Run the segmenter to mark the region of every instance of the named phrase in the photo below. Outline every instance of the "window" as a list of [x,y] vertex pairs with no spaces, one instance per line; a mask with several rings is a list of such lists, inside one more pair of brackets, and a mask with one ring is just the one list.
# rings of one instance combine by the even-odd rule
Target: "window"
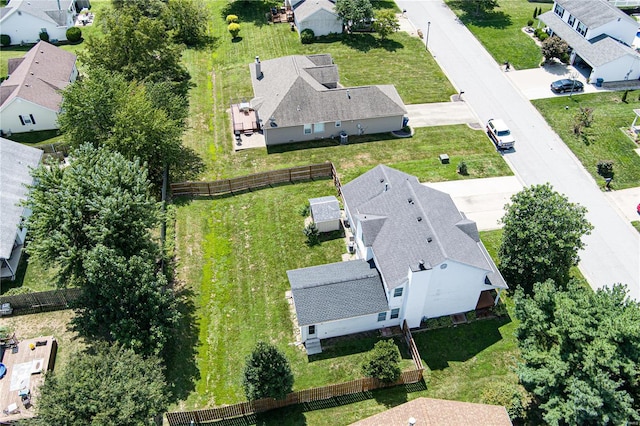
[[577,32],[578,32],[585,37],[588,29],[586,26],[586,25],[581,22],[579,22],[576,28]]
[[312,125],[310,124],[304,124],[304,134],[311,134],[312,132]]
[[336,128],[341,127],[341,121],[337,121],[336,120],[335,125]]
[[22,125],[32,124],[36,124],[35,120],[32,114],[28,114],[30,115],[19,115],[19,118]]
[[398,297],[402,296],[403,292],[403,288],[401,287],[394,289],[394,297]]
[[553,12],[562,18],[564,13],[564,8],[558,4],[557,3]]
[[386,312],[382,312],[378,314],[378,322],[385,321],[386,319],[387,312],[386,314]]
[[575,23],[576,19],[574,16],[570,15],[568,19],[568,25],[572,27],[573,27],[574,23]]
[[391,319],[395,319],[399,317],[399,314],[400,308],[395,308],[391,310],[390,320]]
[[312,325],[308,326],[308,334],[311,335],[315,335],[316,333],[316,327],[315,325]]
[[325,127],[324,123],[317,123],[315,124],[314,125],[314,133],[323,133],[325,128]]

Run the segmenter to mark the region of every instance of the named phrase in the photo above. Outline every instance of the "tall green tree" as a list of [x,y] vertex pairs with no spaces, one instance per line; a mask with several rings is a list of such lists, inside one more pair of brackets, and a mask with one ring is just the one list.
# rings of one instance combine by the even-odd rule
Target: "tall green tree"
[[73,328],[88,341],[102,340],[130,348],[143,355],[158,355],[163,351],[177,324],[178,314],[173,293],[167,289],[167,281],[162,272],[158,271],[153,257],[144,252],[127,257],[118,254],[117,250],[99,244],[86,255],[84,262],[85,277],[80,298],[74,303],[76,314],[72,321]]
[[167,389],[163,375],[163,368],[159,359],[152,357],[145,358],[131,350],[115,345],[98,345],[92,352],[74,354],[73,359],[63,371],[48,373],[38,398],[36,424],[49,425],[88,426],[154,425],[153,417],[164,412],[167,404]]
[[165,21],[168,27],[173,33],[173,37],[176,42],[184,44],[188,46],[197,46],[202,44],[207,41],[208,25],[210,16],[206,3],[201,1],[191,0],[171,0],[168,5],[167,11],[165,14]]
[[365,376],[375,378],[388,383],[392,383],[399,379],[401,374],[400,361],[400,352],[393,340],[381,340],[375,344],[373,349],[367,354],[362,365],[362,371]]
[[556,36],[552,36],[545,39],[542,43],[541,52],[545,59],[548,63],[554,59],[558,59],[563,62],[566,62],[568,58],[569,46],[566,41],[563,40]]
[[254,349],[247,359],[244,370],[243,385],[246,397],[250,400],[256,400],[264,398],[268,398],[283,399],[286,395],[292,391],[294,379],[289,363],[285,355],[274,346],[261,341],[256,344]]
[[27,248],[28,253],[49,267],[59,267],[58,277],[61,285],[80,283],[85,279],[85,261],[89,252],[99,245],[114,249],[120,255],[128,258],[141,252],[156,253],[158,248],[151,238],[150,232],[158,223],[158,205],[150,194],[150,187],[146,170],[138,160],[129,161],[120,154],[85,145],[72,152],[73,161],[67,168],[61,168],[42,165],[32,172],[36,182],[30,189],[30,195],[26,205],[33,211],[27,222],[30,242]]
[[500,270],[507,282],[522,287],[526,293],[531,293],[534,283],[553,279],[560,287],[568,282],[570,268],[579,262],[578,251],[585,245],[580,238],[590,233],[593,227],[586,218],[586,208],[570,202],[567,197],[557,193],[549,183],[542,185],[536,185],[525,188],[511,198],[511,203],[506,205],[506,215],[501,219],[504,225],[501,244],[498,254]]
[[129,81],[160,83],[167,83],[173,93],[186,97],[190,86],[190,75],[181,61],[181,46],[173,42],[171,37],[167,37],[167,30],[165,22],[159,18],[149,17],[140,13],[136,7],[128,4],[122,7],[114,9],[103,17],[101,28],[103,34],[99,37],[89,37],[86,43],[86,47],[80,55],[80,59],[91,71],[100,68],[121,73],[123,77]]
[[181,138],[188,106],[181,96],[172,93],[164,89],[165,83],[150,83],[144,84],[126,81],[123,75],[102,69],[90,70],[88,78],[76,81],[65,90],[62,106],[63,111],[59,118],[60,127],[69,143],[76,147],[88,142],[97,147],[106,147],[122,154],[130,160],[138,158],[147,164],[150,179],[156,186],[160,185],[164,168],[169,167],[176,176],[192,176],[198,173],[201,168],[197,156],[191,151],[182,146]]
[[374,29],[378,34],[382,40],[386,39],[390,35],[399,30],[400,26],[394,10],[388,9],[384,10],[380,10],[375,12],[375,20],[373,25]]
[[521,321],[517,329],[517,337],[523,361],[518,368],[518,374],[524,387],[532,393],[541,410],[544,421],[549,425],[620,424],[640,420],[640,305],[626,296],[626,287],[617,285],[594,292],[571,280],[565,290],[559,290],[554,282],[550,280],[534,285],[534,296],[526,296],[521,288],[516,294],[516,316]]
[[370,0],[337,0],[335,4],[335,13],[341,18],[346,26],[350,28],[357,28],[363,24],[371,21],[374,16],[374,11]]

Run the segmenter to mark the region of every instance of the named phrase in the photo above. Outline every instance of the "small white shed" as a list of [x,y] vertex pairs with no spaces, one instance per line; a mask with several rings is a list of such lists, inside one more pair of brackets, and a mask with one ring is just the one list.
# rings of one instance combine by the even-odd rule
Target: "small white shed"
[[309,199],[311,214],[312,218],[316,225],[319,232],[327,232],[336,231],[340,229],[341,212],[338,200],[335,196],[327,196],[323,197]]

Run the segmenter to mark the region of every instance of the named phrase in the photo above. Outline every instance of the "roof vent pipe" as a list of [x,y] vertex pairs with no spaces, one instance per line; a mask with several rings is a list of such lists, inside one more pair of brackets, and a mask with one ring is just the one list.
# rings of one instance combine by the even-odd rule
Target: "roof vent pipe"
[[419,263],[419,269],[422,270],[426,270],[425,263],[425,261],[424,260],[420,260]]
[[385,183],[385,187],[384,190],[385,192],[388,191],[388,183]]
[[256,77],[258,80],[262,79],[263,75],[262,71],[261,70],[261,63],[258,55],[255,58],[255,65]]

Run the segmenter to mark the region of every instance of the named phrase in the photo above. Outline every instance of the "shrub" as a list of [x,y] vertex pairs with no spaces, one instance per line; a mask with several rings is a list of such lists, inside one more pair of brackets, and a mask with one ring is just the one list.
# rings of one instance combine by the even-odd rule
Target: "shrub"
[[480,403],[494,405],[501,405],[506,408],[511,420],[525,420],[528,407],[531,402],[531,398],[522,386],[516,383],[512,383],[504,381],[496,381],[491,383],[482,391]]
[[503,302],[499,302],[499,303],[493,306],[492,310],[494,314],[495,315],[499,317],[507,316],[508,315],[508,311],[506,306]]
[[237,37],[240,31],[240,25],[237,23],[230,23],[228,26],[228,30],[234,40]]
[[302,44],[312,44],[315,39],[315,35],[312,29],[306,29],[301,32],[300,36]]
[[472,310],[466,313],[466,317],[467,321],[472,322],[470,321],[474,321],[477,319],[477,315],[475,310]]
[[613,166],[613,162],[611,161],[606,161],[602,160],[597,163],[597,171],[598,175],[599,175],[606,179],[608,178],[613,179],[614,175]]
[[48,42],[50,38],[49,37],[48,33],[45,31],[44,31],[39,34],[40,41],[41,40],[47,42]]
[[310,212],[310,207],[309,203],[304,204],[299,210],[299,214],[303,217],[305,217],[309,216]]
[[243,381],[243,386],[247,399],[252,400],[267,398],[283,399],[292,389],[294,378],[288,361],[284,354],[275,347],[267,343],[259,341],[253,351],[247,359],[245,365]]
[[3,294],[6,296],[19,295],[32,293],[35,291],[29,287],[25,287],[21,286],[22,287],[15,287],[10,289]]
[[362,371],[365,376],[375,378],[386,383],[392,383],[398,380],[401,374],[400,364],[400,352],[393,340],[381,340],[375,344],[374,348],[366,354],[366,357],[362,365]]
[[9,46],[11,43],[11,38],[9,35],[5,34],[1,34],[0,37],[0,45],[3,46]]
[[457,169],[458,173],[465,176],[468,175],[468,168],[466,162],[462,161],[458,164]]
[[80,28],[76,27],[70,27],[66,32],[66,37],[69,42],[74,43],[80,41],[82,38],[82,32]]
[[227,15],[226,20],[227,24],[236,23],[238,22],[238,17],[239,16],[235,15],[230,14],[232,15]]
[[312,222],[306,226],[303,231],[304,233],[307,238],[307,244],[311,246],[314,245],[318,244],[319,240],[319,232],[317,227],[315,223],[313,222]]
[[527,26],[530,27],[532,26],[534,21],[531,19],[527,21]]

